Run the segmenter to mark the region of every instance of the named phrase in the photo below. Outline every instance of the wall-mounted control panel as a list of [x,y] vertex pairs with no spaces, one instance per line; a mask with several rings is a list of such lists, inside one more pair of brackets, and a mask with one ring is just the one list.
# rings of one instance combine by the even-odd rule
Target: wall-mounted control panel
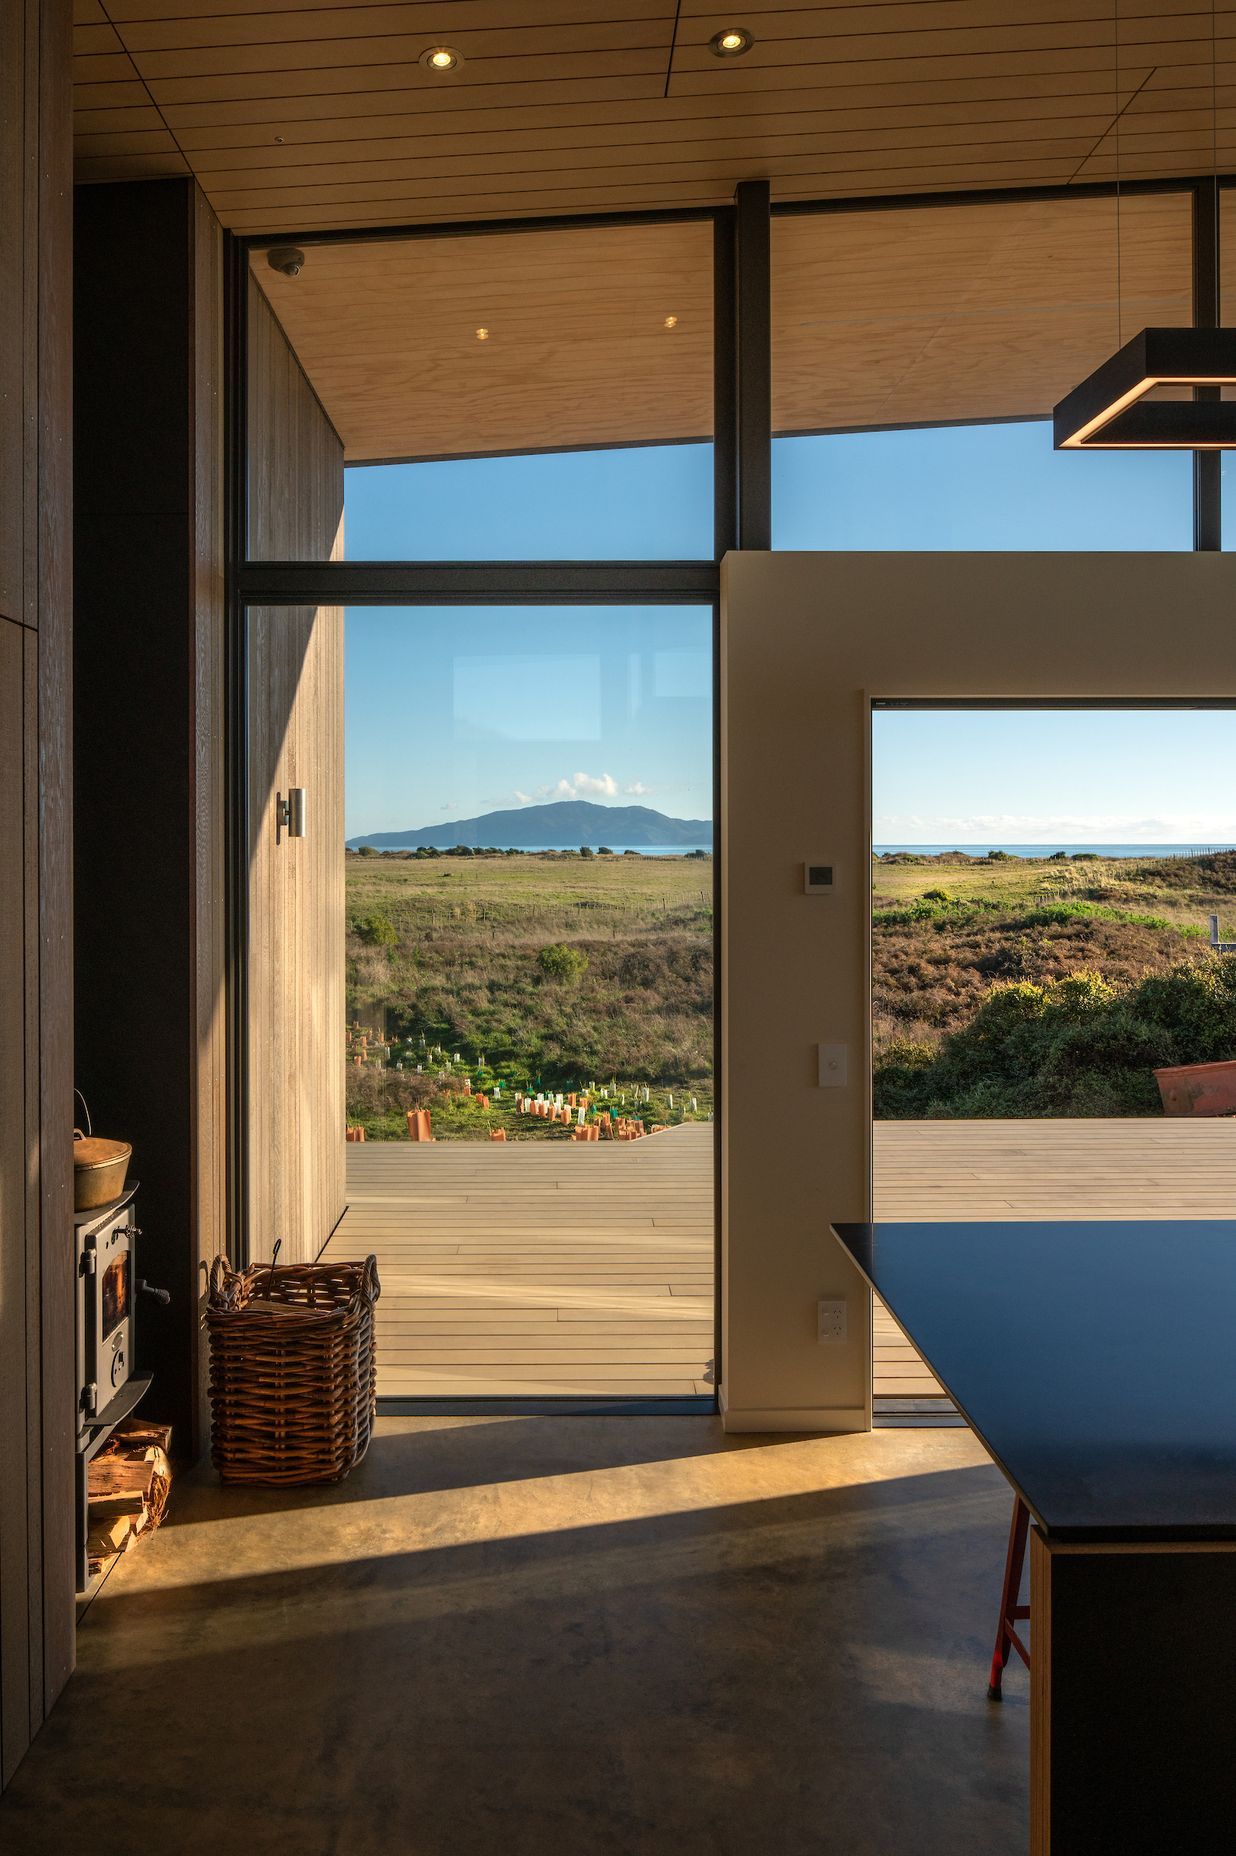
[[813,895],[834,893],[838,886],[838,869],[835,863],[821,860],[805,862],[803,866],[803,883],[804,893]]
[[848,1081],[848,1046],[842,1043],[822,1043],[817,1046],[818,1060],[818,1086],[823,1087],[845,1087]]

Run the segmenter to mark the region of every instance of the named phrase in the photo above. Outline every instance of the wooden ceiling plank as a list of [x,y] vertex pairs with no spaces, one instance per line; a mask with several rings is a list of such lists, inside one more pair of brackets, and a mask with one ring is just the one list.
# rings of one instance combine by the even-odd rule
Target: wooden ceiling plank
[[[497,104],[491,95],[476,92],[428,93],[415,97],[415,115],[446,130],[478,114],[511,126],[552,118],[586,120],[588,113],[608,108],[649,115],[651,120],[672,109],[676,121],[696,114],[712,116],[720,110],[733,119],[780,110],[789,113],[934,101],[1022,99],[1085,93],[1105,84],[1105,72],[1032,72],[1022,66],[1010,74],[966,74],[958,78],[931,77],[802,87],[776,92],[682,95],[665,99],[642,80],[592,80],[585,101],[553,84],[545,97],[531,94],[529,86],[520,86],[517,101]],[[254,121],[325,120],[362,111],[372,117],[411,104],[394,102],[404,93],[379,87],[355,96],[312,92],[281,97],[223,97],[197,102],[165,98],[169,127],[241,125]],[[1121,85],[1125,102],[1152,76],[1148,67],[1122,70]]]
[[[472,154],[404,155],[396,143],[393,150],[340,161],[335,150],[271,150],[300,159],[249,161],[243,168],[235,163],[219,168],[198,157],[195,170],[206,189],[226,191],[229,186],[248,189],[290,184],[301,186],[376,179],[405,180],[579,172],[581,148],[493,151]],[[668,174],[681,174],[702,163],[738,172],[752,160],[775,166],[782,177],[797,171],[794,165],[821,155],[871,152],[871,137],[854,131],[726,141],[660,144],[637,140],[606,151],[605,170],[621,177],[632,168],[664,168]],[[1009,152],[1075,154],[1082,159],[1107,129],[1106,120],[1095,118],[1018,127],[1021,131],[993,138],[988,124],[961,131],[955,126],[916,127],[888,133],[879,146],[886,155],[917,148],[962,150],[998,146]],[[1158,134],[1180,133],[1174,125]],[[594,147],[591,165],[600,166]]]
[[[408,97],[420,83],[421,68],[350,66],[341,68],[146,79],[159,106],[196,102],[356,93]],[[606,54],[603,58],[557,59],[553,75],[546,77],[544,60],[531,61],[536,73],[521,82],[514,77],[500,91],[500,108],[508,102],[587,101],[597,84],[627,83],[632,95],[659,96],[665,78],[656,58],[645,54]],[[977,54],[941,59],[932,65],[932,80],[968,79],[980,82],[999,77],[1088,77],[1105,68],[1103,59],[1085,48],[1036,53],[1031,61],[1012,54]],[[853,84],[880,85],[902,81],[925,82],[922,61],[889,58],[883,65],[871,60],[850,66],[846,74]],[[711,74],[674,79],[674,87],[724,104],[725,92],[717,88]],[[752,93],[778,92],[785,78],[780,70],[753,73]],[[477,107],[475,90],[467,104],[459,102],[467,93],[455,87],[445,108]],[[832,92],[838,91],[836,67],[814,66]],[[795,70],[799,89],[809,88],[808,68],[800,66]],[[489,96],[480,107],[493,107],[497,98]]]
[[175,139],[163,126],[129,126],[85,133],[79,129],[75,136],[75,147],[79,159],[143,153],[173,152],[178,148]]
[[[1121,0],[1117,17],[1110,0],[1090,0],[1090,4],[1077,4],[1077,0],[905,0],[901,3],[802,7],[758,3],[739,8],[758,46],[789,40],[803,41],[883,29],[903,36],[916,32],[974,32],[999,27],[1025,28],[1054,25],[1066,20],[1105,34],[1111,44],[1118,24],[1120,44],[1134,43],[1147,34],[1188,36],[1211,30],[1209,0]],[[713,33],[734,22],[734,12],[693,6],[686,0],[680,15],[680,43],[705,46]],[[1223,31],[1225,9],[1221,4],[1216,17]]]
[[[778,70],[821,62],[836,66],[877,58],[918,59],[930,64],[955,56],[1020,55],[1078,49],[1095,55],[1114,71],[1117,63],[1109,16],[1108,21],[1063,19],[1040,26],[1011,24],[961,31],[917,32],[818,39],[757,40],[750,54],[732,64],[719,63],[706,46],[678,46],[674,62],[675,81],[691,73],[701,73],[741,89]],[[1198,59],[1203,47],[1209,57],[1210,35],[1196,30],[1197,21],[1191,19],[1189,32],[1164,32],[1157,22],[1146,22],[1144,32],[1127,35],[1121,31],[1119,64],[1133,61],[1182,63]],[[1231,34],[1219,37],[1220,51],[1229,52]]]
[[[396,200],[406,203],[409,218],[419,217],[419,207],[430,202],[481,200],[484,210],[476,215],[487,220],[496,203],[518,198],[524,213],[549,212],[546,201],[559,193],[558,186],[541,186],[520,175],[511,186],[480,187],[469,175],[455,182],[432,182],[423,187],[409,180],[337,182],[323,186],[293,186],[215,191],[203,188],[214,209],[228,224],[233,213],[251,210],[304,210],[304,224],[318,206],[373,206]],[[927,187],[933,173],[952,173],[961,162],[972,170],[983,167],[1021,176],[1025,182],[1072,175],[1086,158],[1080,148],[1011,160],[999,146],[966,151],[942,150],[945,161],[904,160],[904,171],[916,172]],[[676,194],[685,187],[700,186],[699,198],[712,205],[731,198],[743,169],[711,169],[670,182],[656,169],[628,169],[616,183],[607,170],[572,175],[574,187],[595,186],[599,196],[610,183],[615,197],[637,205],[639,193]],[[862,160],[825,162],[809,157],[800,173],[818,175],[824,196],[837,184],[875,170],[885,172],[896,157],[871,154]],[[469,217],[461,209],[450,217]]]
[[74,102],[77,110],[93,112],[135,106],[152,107],[146,87],[138,80],[134,78],[127,81],[99,82],[84,82],[75,78],[74,87]]
[[78,56],[107,53],[124,53],[125,48],[114,27],[104,19],[97,22],[74,24],[72,37],[73,51]]
[[122,82],[135,78],[135,67],[127,54],[122,51],[118,53],[87,54],[74,56],[72,63],[74,87],[80,86],[87,88],[93,85],[111,82]]
[[[387,91],[411,98],[431,81],[419,64],[343,65],[269,71],[171,76],[153,74],[139,61],[138,67],[156,100],[170,103],[247,97]],[[575,101],[596,82],[626,81],[634,86],[633,94],[660,95],[664,80],[664,56],[652,50],[509,61],[513,68],[472,89],[482,88],[505,99],[518,87],[551,100],[557,95]],[[463,88],[453,86],[449,106],[456,107]]]
[[[169,22],[190,32],[198,29],[203,18],[235,21],[241,31],[251,15],[278,21],[285,15],[303,15],[307,18],[355,10],[359,13],[385,11],[400,22],[400,30],[424,30],[430,43],[468,29],[509,27],[513,10],[512,0],[397,0],[383,7],[380,0],[358,0],[354,10],[344,0],[240,0],[109,0],[109,14],[121,26]],[[574,23],[596,17],[598,7],[587,0],[520,0],[520,14],[534,24]],[[632,18],[660,15],[673,19],[674,0],[620,0],[609,14]]]
[[99,157],[79,156],[75,162],[75,180],[80,184],[143,179],[183,177],[191,173],[190,165],[173,149],[170,153],[136,152],[130,156],[112,155]]
[[114,134],[159,129],[163,126],[159,112],[148,103],[105,109],[78,109],[74,116],[75,139],[89,141],[95,133]]
[[[462,195],[420,195],[410,192],[394,200],[301,202],[284,206],[223,208],[221,215],[229,227],[258,232],[327,230],[375,224],[454,223],[474,218],[596,211],[645,211],[677,206],[722,204],[732,197],[734,180],[727,176],[712,183],[684,181],[670,187],[660,178],[642,183],[545,190],[526,188],[507,194],[480,191]],[[815,199],[991,185],[1066,185],[1077,168],[1072,158],[1031,164],[1003,162],[954,164],[926,170],[917,162],[871,170],[856,182],[854,174],[826,168],[803,178],[799,187],[780,190],[777,197]]]
[[901,105],[854,110],[769,112],[737,121],[725,111],[686,122],[661,119],[562,121],[563,111],[542,111],[543,126],[517,129],[472,123],[442,134],[410,116],[352,116],[326,121],[179,128],[177,140],[207,168],[244,168],[258,154],[274,165],[297,160],[299,150],[319,150],[341,161],[398,153],[433,155],[452,151],[464,154],[538,148],[617,148],[654,139],[672,147],[725,134],[737,143],[748,136],[768,143],[814,133],[864,131],[875,141],[893,130],[941,125],[1006,124],[1011,127],[1057,121],[1106,122],[1112,113],[1109,98],[1085,95],[1018,100],[1010,103],[977,102]]
[[599,74],[645,68],[650,54],[664,73],[672,23],[661,19],[633,29],[625,24],[595,23],[572,30],[557,28],[541,32],[520,28],[510,33],[486,35],[486,45],[469,48],[466,35],[456,34],[465,63],[458,73],[444,78],[424,69],[418,61],[426,46],[425,33],[397,34],[152,51],[129,48],[141,75],[153,78],[382,65],[406,65],[418,89],[449,85],[454,89],[505,84],[545,69],[560,69],[571,60],[580,76],[594,63]]
[[[771,65],[744,71],[731,94],[777,91],[785,84],[787,70],[792,68],[800,87],[808,82],[813,69],[822,70],[835,85],[842,76],[853,83],[911,81],[925,82],[968,77],[976,80],[1027,75],[1111,75],[1111,47],[1081,45],[1059,48],[1043,48],[1031,53],[991,50],[940,55],[930,59],[890,56],[883,60],[856,61],[844,67],[802,59],[790,65]],[[681,71],[676,62],[670,95],[724,95],[714,70]],[[1181,54],[1175,62],[1196,73],[1198,47],[1192,44],[1175,48]],[[1147,59],[1168,62],[1157,48],[1139,48],[1144,68],[1154,68]],[[1129,68],[1122,60],[1121,78],[1127,85]],[[1223,68],[1224,81],[1230,81],[1230,65]]]
[[545,0],[524,0],[517,25],[512,25],[512,6],[469,7],[458,25],[443,21],[443,9],[432,5],[365,5],[271,12],[265,8],[223,18],[212,12],[174,20],[127,21],[124,27],[125,44],[136,53],[215,47],[254,48],[311,41],[364,44],[399,36],[423,47],[446,39],[470,63],[476,59],[521,51],[588,49],[593,46],[655,42],[669,49],[675,11],[671,0],[620,0],[603,19],[596,10],[579,4],[547,4]]

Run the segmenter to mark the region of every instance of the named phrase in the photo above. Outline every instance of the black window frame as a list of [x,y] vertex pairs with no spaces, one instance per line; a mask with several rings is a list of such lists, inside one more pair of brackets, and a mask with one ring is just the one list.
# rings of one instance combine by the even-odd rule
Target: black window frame
[[[249,606],[360,605],[710,605],[713,612],[714,819],[719,819],[719,612],[721,560],[733,549],[766,550],[772,548],[771,218],[836,214],[1148,193],[1192,196],[1193,320],[1198,327],[1221,323],[1219,191],[1236,186],[1236,175],[912,193],[773,203],[767,179],[740,182],[731,205],[691,208],[225,236],[225,514],[227,602],[229,962],[229,1202],[235,1255],[248,1261],[246,1132],[248,1075],[246,1029],[247,647],[246,616]],[[710,559],[666,561],[256,561],[248,559],[247,290],[250,252],[273,242],[314,245],[703,221],[713,225],[714,371],[714,552]],[[1222,546],[1221,454],[1195,451],[1193,478],[1194,550],[1217,551]],[[722,1111],[719,1033],[723,951],[719,943],[721,846],[714,843],[714,1113]],[[720,1141],[715,1158],[716,1299],[716,1382],[721,1380]]]

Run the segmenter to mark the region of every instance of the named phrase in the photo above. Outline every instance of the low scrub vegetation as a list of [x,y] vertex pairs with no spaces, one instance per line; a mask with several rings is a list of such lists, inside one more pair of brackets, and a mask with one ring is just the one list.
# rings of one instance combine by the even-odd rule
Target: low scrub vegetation
[[1180,967],[1129,986],[1113,983],[1091,969],[1040,985],[1023,981],[994,986],[968,1023],[933,1045],[928,1042],[891,1044],[881,1054],[874,1080],[877,1119],[1154,1115],[1160,1107],[1154,1069],[1164,1066],[1222,1060],[1236,1055],[1236,961],[1212,956],[1204,964]]
[[875,1100],[878,1118],[1153,1114],[1160,1111],[1154,1068],[1236,1056],[1236,959],[1210,953],[1205,916],[1231,908],[1236,886],[1236,852],[1174,860],[1103,859],[1091,854],[1047,860],[919,856],[877,860],[874,875],[873,945]]

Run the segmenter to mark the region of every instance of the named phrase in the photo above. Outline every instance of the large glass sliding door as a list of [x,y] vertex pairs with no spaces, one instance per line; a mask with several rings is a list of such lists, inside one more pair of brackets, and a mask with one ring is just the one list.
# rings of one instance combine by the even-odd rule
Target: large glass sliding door
[[376,1251],[385,1288],[382,1389],[389,1397],[711,1399],[713,1380],[713,823],[712,610],[705,608],[353,608],[346,618],[346,1062],[348,1211],[326,1255]]
[[[268,1255],[283,1181],[332,1153],[308,1217],[326,1260],[376,1252],[384,1288],[379,1394],[396,1400],[657,1401],[711,1408],[715,1397],[714,889],[713,223],[691,220],[313,245],[294,275],[248,253],[249,555],[278,585],[295,562],[367,573],[363,604],[250,608],[250,946],[263,956],[249,1002],[250,1072],[262,1085],[249,1197],[254,1255]],[[300,716],[340,733],[306,779],[307,841],[282,836],[271,808],[306,763]],[[572,600],[572,565],[594,574],[604,561],[642,582],[635,598]],[[470,601],[399,597],[422,563],[481,594]],[[318,1079],[292,1155],[281,1137],[280,1112],[308,1063]],[[287,641],[311,618],[304,686],[281,696]],[[321,859],[327,834],[327,870],[288,913],[284,891]],[[322,1059],[304,1041],[321,1007],[334,1019]],[[695,604],[668,578],[687,562],[703,570]],[[299,719],[276,741],[271,705]],[[276,945],[286,926],[312,966]]]

